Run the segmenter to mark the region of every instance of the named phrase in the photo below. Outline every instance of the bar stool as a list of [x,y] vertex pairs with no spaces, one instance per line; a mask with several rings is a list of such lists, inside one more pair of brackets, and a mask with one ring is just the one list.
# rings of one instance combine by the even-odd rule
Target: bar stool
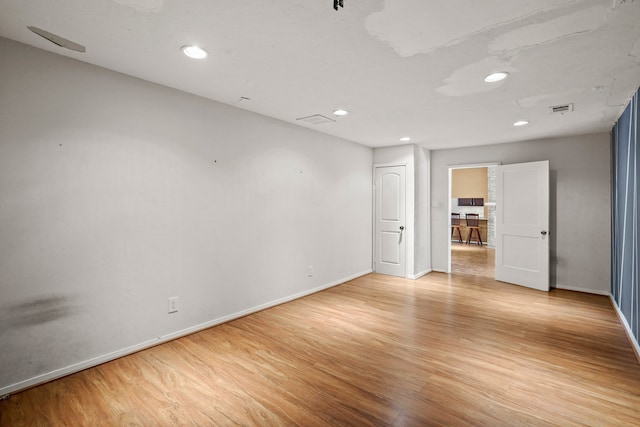
[[459,243],[462,243],[461,229],[459,228],[461,227],[460,222],[460,213],[451,213],[451,237],[453,238],[455,234],[455,230],[457,230],[458,234],[458,239]]
[[466,224],[469,229],[469,233],[467,239],[467,244],[470,244],[473,236],[474,230],[475,230],[477,237],[477,242],[481,247],[483,243],[480,235],[479,226],[479,214],[472,214],[466,213]]

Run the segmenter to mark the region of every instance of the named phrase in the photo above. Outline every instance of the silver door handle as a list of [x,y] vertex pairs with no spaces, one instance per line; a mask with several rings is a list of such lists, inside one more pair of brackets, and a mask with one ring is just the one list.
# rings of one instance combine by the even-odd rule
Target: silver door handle
[[404,230],[405,227],[403,226],[401,226],[399,227],[401,231]]

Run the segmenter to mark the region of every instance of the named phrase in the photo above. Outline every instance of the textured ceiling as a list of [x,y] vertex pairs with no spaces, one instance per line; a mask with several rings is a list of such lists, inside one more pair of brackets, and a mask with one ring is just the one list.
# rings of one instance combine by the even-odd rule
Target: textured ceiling
[[[609,131],[640,82],[640,0],[459,0],[437,1],[411,0],[344,0],[344,8],[334,12],[331,0],[0,0],[0,36],[272,117],[374,147],[402,144],[398,138],[410,135],[412,142],[433,149],[523,140],[544,137]],[[27,26],[38,27],[87,47],[85,53],[63,49],[28,31]],[[203,62],[183,57],[180,46],[197,43],[211,53]],[[489,85],[482,79],[492,71],[509,71],[510,79]],[[295,119],[320,113],[336,121],[312,125]],[[549,106],[574,103],[574,112],[550,115]],[[351,111],[347,117],[334,117],[331,112],[339,107]],[[511,123],[524,118],[531,124],[516,129]]]

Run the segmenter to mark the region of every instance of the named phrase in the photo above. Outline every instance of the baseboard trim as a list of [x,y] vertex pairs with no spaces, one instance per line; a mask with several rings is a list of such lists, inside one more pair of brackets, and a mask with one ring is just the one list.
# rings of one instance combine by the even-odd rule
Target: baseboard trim
[[607,291],[599,290],[595,290],[587,288],[582,288],[578,287],[568,286],[556,284],[554,287],[557,289],[567,290],[593,294],[600,295],[609,296],[611,292]]
[[93,358],[80,362],[0,388],[0,397],[2,397],[28,389],[59,378],[120,358],[184,336],[258,312],[288,302],[328,289],[371,273],[371,269],[363,271],[311,289],[278,299],[238,312],[155,338]]
[[619,320],[623,326],[628,340],[635,354],[637,360],[640,365],[640,346],[638,342],[634,336],[632,330],[625,317],[619,308],[613,296],[609,294],[610,301],[615,310]]
[[433,268],[432,271],[434,272],[443,273],[447,274],[447,271],[442,269]]
[[408,275],[407,278],[413,280],[419,279],[421,277],[433,271],[430,269],[427,270],[425,270],[417,274],[413,275]]

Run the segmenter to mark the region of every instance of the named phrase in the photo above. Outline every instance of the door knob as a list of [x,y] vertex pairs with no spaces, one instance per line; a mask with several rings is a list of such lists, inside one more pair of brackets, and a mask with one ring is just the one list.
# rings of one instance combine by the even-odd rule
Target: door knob
[[401,226],[399,227],[401,231],[404,230],[405,227],[403,226]]
[[541,235],[544,235],[542,236],[547,235],[547,231],[541,231]]

